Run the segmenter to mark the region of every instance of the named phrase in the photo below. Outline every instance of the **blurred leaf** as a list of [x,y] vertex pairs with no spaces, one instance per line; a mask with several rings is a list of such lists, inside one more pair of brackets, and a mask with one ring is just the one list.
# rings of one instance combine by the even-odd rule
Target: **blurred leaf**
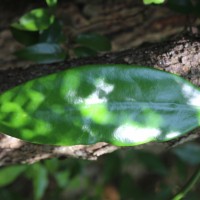
[[70,181],[69,178],[69,171],[65,171],[67,170],[60,172],[56,172],[54,175],[59,187],[62,188],[67,187],[67,183]]
[[48,29],[46,29],[42,31],[41,30],[40,37],[40,42],[43,43],[58,43],[58,44],[63,42],[65,41],[65,37],[62,30],[62,26],[60,22],[58,20],[54,20],[54,23],[49,26]]
[[33,172],[32,173],[32,178],[34,190],[34,200],[40,200],[43,196],[48,185],[48,175],[46,169],[41,164],[37,163],[38,164],[34,164],[32,168]]
[[193,5],[192,4],[191,0],[168,0],[167,3],[168,7],[173,10],[184,14],[188,14],[193,13],[194,9]]
[[91,49],[87,47],[76,47],[74,50],[75,55],[79,58],[93,56],[94,56],[98,53],[96,51]]
[[86,33],[78,35],[76,39],[76,43],[80,44],[93,50],[98,51],[107,51],[111,50],[111,44],[109,40],[104,36],[98,34],[92,33]]
[[144,4],[150,4],[155,3],[156,4],[160,4],[164,3],[165,0],[143,0]]
[[26,168],[26,166],[22,165],[18,166],[13,166],[5,167],[0,169],[0,187],[3,187],[7,185],[12,183]]
[[68,181],[67,190],[73,190],[78,188],[80,189],[87,188],[89,186],[88,181],[88,179],[86,178],[84,178],[80,175],[82,174],[77,174],[75,177],[71,178],[69,182]]
[[21,59],[33,61],[39,63],[51,63],[56,62],[63,61],[66,57],[67,56],[63,49],[57,44],[44,43],[41,43],[31,46],[25,48],[16,52],[15,55]]
[[46,0],[47,5],[51,7],[56,6],[58,0]]
[[60,164],[58,159],[56,158],[54,159],[45,160],[44,163],[46,170],[53,175],[57,172],[58,169]]
[[17,28],[21,30],[34,31],[39,31],[43,30],[47,28],[54,22],[54,18],[55,18],[48,9],[39,8],[37,9],[32,10],[24,15],[19,19],[19,23],[15,23],[15,28]]
[[192,165],[196,165],[200,164],[200,145],[195,143],[190,143],[182,145],[181,146],[176,148],[172,150],[173,153],[185,162]]
[[15,23],[11,25],[11,31],[13,36],[16,40],[22,44],[27,45],[25,46],[32,45],[38,43],[39,39],[39,33],[37,32],[28,31],[19,29],[15,27]]

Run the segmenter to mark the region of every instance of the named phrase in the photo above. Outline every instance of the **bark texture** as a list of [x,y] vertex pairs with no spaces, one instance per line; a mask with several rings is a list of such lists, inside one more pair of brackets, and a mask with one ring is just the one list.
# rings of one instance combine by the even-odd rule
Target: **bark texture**
[[[40,76],[42,76],[70,68],[90,64],[133,64],[147,66],[161,69],[162,70],[178,74],[187,79],[194,84],[200,87],[200,39],[199,35],[193,35],[186,34],[165,42],[152,45],[148,44],[142,47],[135,49],[131,49],[119,52],[109,53],[96,57],[80,59],[76,59],[54,64],[46,65],[40,65],[30,66],[27,68],[9,69],[0,71],[0,93],[22,83]],[[29,143],[0,133],[0,166],[4,166],[12,164],[23,163],[33,163],[40,160],[55,157],[71,157],[88,159],[92,160],[97,159],[100,155],[114,151],[120,148],[103,142],[92,145],[87,145],[65,146],[60,147],[47,145],[41,145]],[[198,128],[189,133],[185,136],[165,143],[150,143],[139,146],[136,148],[146,148],[151,149],[151,147],[159,153],[177,145],[196,138],[200,137],[200,128]]]

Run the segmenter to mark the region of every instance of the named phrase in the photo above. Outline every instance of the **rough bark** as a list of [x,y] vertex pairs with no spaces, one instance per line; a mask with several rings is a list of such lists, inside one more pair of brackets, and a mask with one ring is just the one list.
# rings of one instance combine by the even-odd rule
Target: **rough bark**
[[[117,64],[121,63],[126,64],[134,64],[158,68],[169,72],[178,74],[187,79],[197,86],[200,86],[200,44],[199,35],[193,36],[187,35],[177,37],[173,40],[151,45],[149,44],[140,48],[127,50],[120,52],[108,53],[97,57],[80,59],[76,59],[54,64],[29,66],[28,68],[9,69],[0,71],[0,93],[22,83],[37,77],[42,76],[62,70],[83,65],[92,64]],[[53,157],[71,157],[89,159],[93,160],[98,158],[101,154],[109,153],[120,148],[103,142],[92,145],[87,145],[65,146],[60,147],[54,146],[33,144],[2,134],[0,136],[0,166],[4,166],[12,164],[23,163],[33,163],[40,160]],[[197,128],[183,137],[164,143],[150,143],[139,146],[136,148],[146,148],[151,149],[152,145],[158,153],[166,150],[174,146],[199,137],[200,135],[200,128]]]

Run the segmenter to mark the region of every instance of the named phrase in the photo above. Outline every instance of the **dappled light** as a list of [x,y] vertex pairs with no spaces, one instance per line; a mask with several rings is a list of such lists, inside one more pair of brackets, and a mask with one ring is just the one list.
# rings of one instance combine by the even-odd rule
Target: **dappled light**
[[200,107],[200,91],[199,91],[194,88],[193,88],[186,84],[183,84],[182,86],[182,90],[183,94],[188,101],[187,103],[192,106],[196,107]]
[[15,137],[35,143],[61,145],[66,145],[89,144],[100,142],[107,142],[115,145],[122,146],[136,145],[148,142],[155,141],[161,142],[178,137],[199,126],[200,124],[200,93],[199,89],[180,77],[164,72],[158,70],[141,67],[122,65],[94,65],[92,66],[85,66],[60,72],[33,80],[12,89],[4,93],[0,97],[0,131]]
[[45,9],[40,8],[33,10],[23,16],[19,19],[19,23],[14,26],[19,26],[23,29],[31,31],[43,30],[47,28],[48,28],[48,26],[54,22],[54,18],[56,18],[46,9]]
[[118,141],[119,139],[120,143],[116,143],[116,145],[122,145],[123,143],[128,144],[132,144],[137,145],[149,142],[156,139],[161,133],[161,129],[160,131],[159,128],[148,128],[139,126],[137,123],[134,123],[130,124],[124,124],[118,127],[114,132],[114,136]]

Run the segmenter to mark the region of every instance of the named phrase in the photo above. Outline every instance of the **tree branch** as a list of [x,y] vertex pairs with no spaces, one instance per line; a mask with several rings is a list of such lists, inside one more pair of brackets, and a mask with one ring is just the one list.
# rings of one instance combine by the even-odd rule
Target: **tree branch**
[[[200,43],[199,36],[193,37],[195,36],[184,35],[172,40],[161,43],[151,45],[149,44],[140,48],[127,50],[119,52],[109,53],[96,57],[80,59],[76,59],[54,64],[46,65],[37,65],[31,66],[25,69],[23,68],[2,70],[0,73],[0,93],[20,84],[37,77],[53,73],[70,68],[90,64],[132,64],[158,68],[169,72],[178,74],[183,77],[186,78],[195,85],[200,86]],[[92,160],[97,159],[100,155],[111,152],[120,148],[103,142],[92,145],[87,145],[65,146],[60,147],[48,145],[41,145],[29,143],[12,137],[1,134],[0,137],[0,166],[4,166],[12,164],[23,163],[33,163],[43,159],[55,157],[71,157],[88,159]],[[185,136],[165,143],[150,143],[139,146],[136,148],[143,148],[152,149],[152,144],[155,151],[161,152],[177,145],[196,138],[200,137],[200,128],[198,128],[189,133]]]

